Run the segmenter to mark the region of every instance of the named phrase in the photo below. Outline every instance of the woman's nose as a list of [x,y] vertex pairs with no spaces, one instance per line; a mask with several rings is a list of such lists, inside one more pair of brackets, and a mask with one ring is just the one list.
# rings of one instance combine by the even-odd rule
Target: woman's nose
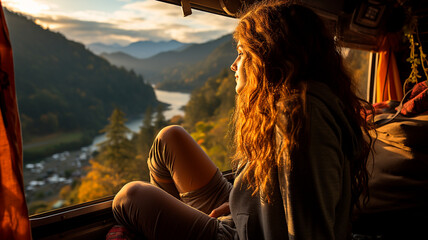
[[236,72],[237,68],[236,67],[236,60],[230,67],[231,70],[235,72]]

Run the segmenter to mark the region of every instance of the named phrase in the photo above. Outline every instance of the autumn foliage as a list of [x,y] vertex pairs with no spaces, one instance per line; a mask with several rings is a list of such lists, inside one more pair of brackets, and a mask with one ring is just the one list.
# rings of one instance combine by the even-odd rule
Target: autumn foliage
[[140,180],[149,181],[149,171],[146,163],[151,144],[158,130],[166,125],[166,121],[162,115],[161,108],[159,108],[154,123],[152,123],[152,111],[150,107],[146,113],[139,133],[132,133],[125,125],[126,120],[123,112],[118,109],[115,109],[109,119],[109,124],[102,130],[106,135],[106,140],[99,144],[98,154],[94,158],[90,160],[90,164],[87,168],[87,174],[72,186],[67,185],[61,191],[60,197],[66,200],[68,204],[79,203],[97,199],[103,197],[113,195],[118,192],[123,185],[130,181]]

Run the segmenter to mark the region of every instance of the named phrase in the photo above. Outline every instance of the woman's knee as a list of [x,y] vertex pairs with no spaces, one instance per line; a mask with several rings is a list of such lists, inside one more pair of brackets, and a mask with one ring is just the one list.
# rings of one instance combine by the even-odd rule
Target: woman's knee
[[124,185],[121,190],[117,193],[115,197],[115,201],[123,198],[129,199],[133,199],[141,197],[141,195],[145,195],[145,192],[150,191],[151,188],[156,188],[156,187],[149,183],[141,181],[133,181]]
[[152,196],[154,195],[150,192],[154,192],[152,188],[157,188],[149,183],[138,181],[134,181],[124,185],[120,191],[116,195],[113,201],[112,207],[114,212],[119,213],[125,211],[127,211],[132,208],[136,205],[140,205],[142,202],[147,203],[147,200],[142,201],[145,196]]
[[159,132],[155,139],[149,154],[149,157],[147,161],[148,166],[152,175],[156,176],[157,180],[162,179],[167,179],[168,181],[172,179],[171,174],[173,164],[174,166],[175,156],[175,152],[177,148],[183,142],[178,139],[183,139],[185,134],[188,134],[183,128],[177,125],[172,125],[164,128]]
[[182,148],[185,143],[186,145],[189,138],[191,139],[190,135],[180,126],[176,125],[172,125],[163,128],[158,134],[156,138],[150,151],[148,162],[149,168],[151,170],[158,170],[154,173],[162,178],[169,178],[170,172],[176,158],[177,151]]
[[187,131],[182,127],[178,125],[171,125],[166,127],[165,127],[161,130],[159,132],[156,138],[161,140],[169,142],[170,140],[174,141],[178,139],[184,135],[188,135]]
[[145,233],[147,229],[150,229],[149,225],[154,221],[161,210],[161,208],[165,193],[160,189],[148,183],[139,181],[135,181],[127,184],[118,192],[113,201],[112,208],[114,216],[117,222],[139,233]]

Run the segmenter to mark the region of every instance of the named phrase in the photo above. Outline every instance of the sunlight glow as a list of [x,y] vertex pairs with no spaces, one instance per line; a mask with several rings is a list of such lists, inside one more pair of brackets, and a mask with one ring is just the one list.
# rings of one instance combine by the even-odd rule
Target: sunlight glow
[[31,15],[36,15],[51,9],[48,5],[40,3],[34,0],[3,0],[2,3],[4,7],[6,7],[11,10],[14,11],[25,13]]
[[35,23],[41,26],[45,29],[55,30],[63,28],[61,24],[49,23],[41,21],[38,18],[37,20],[36,18]]

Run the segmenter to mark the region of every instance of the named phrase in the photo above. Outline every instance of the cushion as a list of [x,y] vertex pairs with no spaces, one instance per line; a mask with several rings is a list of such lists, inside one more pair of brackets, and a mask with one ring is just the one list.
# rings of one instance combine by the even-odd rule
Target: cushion
[[107,234],[106,236],[106,240],[128,240],[135,239],[135,235],[128,230],[128,229],[121,225],[114,225]]
[[378,139],[388,144],[410,151],[428,149],[428,141],[426,141],[426,137],[428,132],[428,114],[412,117],[398,116],[391,122],[377,129],[378,135]]

